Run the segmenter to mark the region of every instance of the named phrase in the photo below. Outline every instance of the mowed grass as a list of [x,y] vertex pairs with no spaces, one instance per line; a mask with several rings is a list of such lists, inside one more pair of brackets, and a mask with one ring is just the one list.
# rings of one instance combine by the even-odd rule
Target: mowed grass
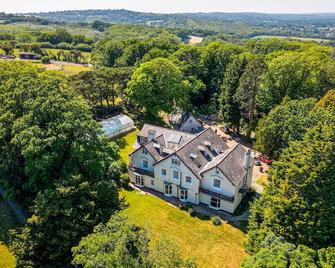
[[136,140],[137,135],[139,132],[138,128],[137,130],[136,128],[135,130],[122,136],[118,137],[115,141],[119,147],[120,151],[120,156],[128,165],[129,160],[128,156],[133,150],[133,145]]
[[130,191],[123,190],[120,195],[125,198],[129,205],[123,213],[128,216],[130,220],[139,225],[148,229],[150,238],[153,242],[162,239],[166,239],[170,240],[179,246],[184,256],[196,258],[199,267],[214,267],[229,268],[240,267],[242,261],[246,254],[244,250],[244,244],[246,240],[245,234],[238,229],[228,224],[223,223],[221,226],[214,226],[210,220],[203,220],[190,216],[188,212],[183,211],[156,197],[146,194],[145,195],[136,190]]
[[[230,268],[239,267],[246,254],[244,250],[244,244],[246,240],[246,235],[238,229],[228,224],[223,223],[221,226],[214,226],[210,220],[201,220],[198,218],[190,216],[188,212],[183,211],[156,197],[146,194],[142,194],[138,191],[121,190],[120,195],[126,200],[129,205],[123,213],[128,216],[130,220],[139,225],[148,229],[150,238],[153,242],[162,239],[169,239],[178,245],[185,257],[193,257],[197,260],[199,267],[211,267]],[[116,140],[119,145],[121,157],[128,163],[128,155],[133,150],[132,146],[136,139],[136,135],[140,130],[136,130]]]
[[0,242],[0,268],[14,268],[16,265],[15,257],[9,252],[8,247],[4,244]]

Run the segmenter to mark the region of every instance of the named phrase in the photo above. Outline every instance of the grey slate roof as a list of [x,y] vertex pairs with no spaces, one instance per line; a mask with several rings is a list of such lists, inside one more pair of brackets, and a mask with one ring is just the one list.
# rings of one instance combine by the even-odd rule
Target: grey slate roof
[[247,172],[244,166],[244,157],[246,150],[241,144],[237,144],[236,146],[226,151],[221,155],[218,156],[215,160],[210,162],[201,170],[201,174],[213,168],[217,168],[221,170],[230,180],[235,186],[241,181],[242,181],[245,176]]
[[[246,173],[244,166],[244,157],[246,150],[242,145],[238,144],[234,148],[229,148],[223,140],[210,128],[207,129],[198,134],[192,134],[147,124],[145,124],[138,136],[148,137],[149,131],[155,131],[156,135],[156,139],[148,142],[142,146],[155,158],[156,163],[174,154],[180,158],[197,177],[201,179],[201,175],[205,172],[213,168],[219,168],[235,186],[245,177]],[[178,144],[171,143],[170,140],[176,136],[180,137]]]
[[[191,169],[193,173],[200,175],[201,169],[210,162],[203,154],[208,154],[212,161],[217,157],[210,150],[210,149],[214,150],[215,148],[218,152],[222,152],[229,149],[223,140],[218,136],[215,133],[210,127],[199,134],[191,141],[184,146],[176,152],[176,155],[183,160],[184,163]],[[195,161],[190,156],[190,154],[194,154],[197,156]],[[199,146],[204,148],[205,152],[200,151]],[[206,146],[206,142],[210,142],[211,146]]]
[[174,127],[178,129],[183,125],[190,116],[190,114],[188,113],[182,112],[180,111],[170,115],[169,120],[170,124]]
[[[137,135],[148,138],[149,131],[155,131],[156,135],[157,141],[158,142],[165,147],[172,150],[176,150],[182,146],[189,141],[193,139],[196,135],[171,129],[161,127],[148,124],[144,124],[144,125],[139,134]],[[168,142],[174,137],[180,137],[180,141],[176,144],[177,143]]]

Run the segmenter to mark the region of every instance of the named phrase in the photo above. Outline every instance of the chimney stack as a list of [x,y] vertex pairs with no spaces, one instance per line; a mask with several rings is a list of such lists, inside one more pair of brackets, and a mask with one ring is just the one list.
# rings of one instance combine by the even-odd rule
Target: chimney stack
[[149,143],[151,140],[155,140],[156,138],[156,131],[153,130],[149,130],[148,135],[148,139]]
[[244,168],[248,170],[250,167],[250,166],[251,150],[249,149],[245,152],[244,159]]

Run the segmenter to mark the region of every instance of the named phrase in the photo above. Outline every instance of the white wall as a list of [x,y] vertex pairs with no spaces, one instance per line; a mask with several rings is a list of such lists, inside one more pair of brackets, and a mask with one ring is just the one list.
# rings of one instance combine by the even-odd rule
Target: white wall
[[[149,154],[149,151],[147,154],[143,154],[143,151],[141,147],[140,149],[133,154],[131,156],[131,165],[134,167],[136,167],[147,170],[151,172],[154,172],[154,165],[155,161],[153,157]],[[148,161],[148,168],[144,168],[143,165],[143,161],[144,159]]]
[[[201,187],[207,189],[211,191],[220,193],[227,196],[234,196],[235,192],[235,187],[224,175],[220,170],[216,169],[213,168],[203,174],[203,178],[201,181]],[[220,185],[220,189],[214,188],[213,185],[214,179],[218,179],[221,181]]]
[[[175,156],[171,156],[155,165],[155,179],[160,182],[156,184],[161,186],[161,189],[156,189],[161,192],[164,192],[164,181],[172,183],[179,186],[173,187],[173,196],[179,198],[181,193],[177,193],[177,188],[183,187],[188,189],[188,201],[195,204],[198,204],[198,199],[197,195],[199,187],[199,180],[183,162],[180,161],[180,166],[172,164],[172,157],[179,158]],[[181,176],[179,180],[175,180],[173,177],[173,170],[179,171]],[[186,176],[192,177],[192,183],[186,183]],[[162,169],[166,169],[166,175],[164,176],[161,171]]]

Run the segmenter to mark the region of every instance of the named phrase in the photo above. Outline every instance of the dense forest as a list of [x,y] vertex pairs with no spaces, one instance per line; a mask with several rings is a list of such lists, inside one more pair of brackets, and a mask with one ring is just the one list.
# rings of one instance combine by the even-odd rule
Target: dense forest
[[[30,215],[25,225],[11,233],[10,248],[15,255],[19,267],[197,267],[196,261],[182,256],[173,243],[163,240],[152,246],[146,229],[138,226],[121,214],[126,205],[119,197],[119,190],[129,183],[125,162],[121,159],[117,144],[104,137],[97,121],[121,111],[130,115],[140,126],[143,122],[162,124],[162,115],[180,109],[199,115],[217,115],[218,121],[239,134],[256,149],[275,161],[268,174],[268,182],[261,197],[252,204],[246,249],[249,255],[241,267],[317,267],[326,268],[335,266],[335,216],[335,176],[335,72],[334,49],[329,45],[312,42],[283,39],[247,39],[233,40],[211,35],[198,45],[185,44],[182,38],[190,33],[177,29],[161,28],[142,25],[109,25],[108,15],[115,13],[114,19],[121,22],[123,16],[138,23],[140,14],[121,11],[91,11],[79,12],[84,25],[72,24],[73,28],[85,27],[99,34],[94,36],[69,32],[69,25],[54,26],[50,20],[66,20],[72,22],[75,11],[37,14],[49,20],[49,28],[28,33],[25,40],[20,32],[2,34],[1,48],[8,56],[16,49],[25,45],[31,50],[43,54],[43,44],[54,47],[67,46],[66,51],[81,51],[85,46],[90,53],[91,69],[67,76],[60,71],[48,71],[35,63],[0,60],[0,185],[6,192],[6,197],[19,202]],[[332,15],[325,15],[322,20],[316,15],[297,16],[294,21],[289,15],[268,15],[274,20],[289,21],[293,26],[310,19],[309,25],[326,28],[334,23]],[[237,20],[259,28],[259,17],[269,18],[261,14],[236,14],[227,17],[227,23]],[[196,20],[219,21],[224,14],[182,14],[180,19],[190,16]],[[160,17],[155,14],[143,14],[141,24]],[[9,16],[6,23],[17,23]]]

